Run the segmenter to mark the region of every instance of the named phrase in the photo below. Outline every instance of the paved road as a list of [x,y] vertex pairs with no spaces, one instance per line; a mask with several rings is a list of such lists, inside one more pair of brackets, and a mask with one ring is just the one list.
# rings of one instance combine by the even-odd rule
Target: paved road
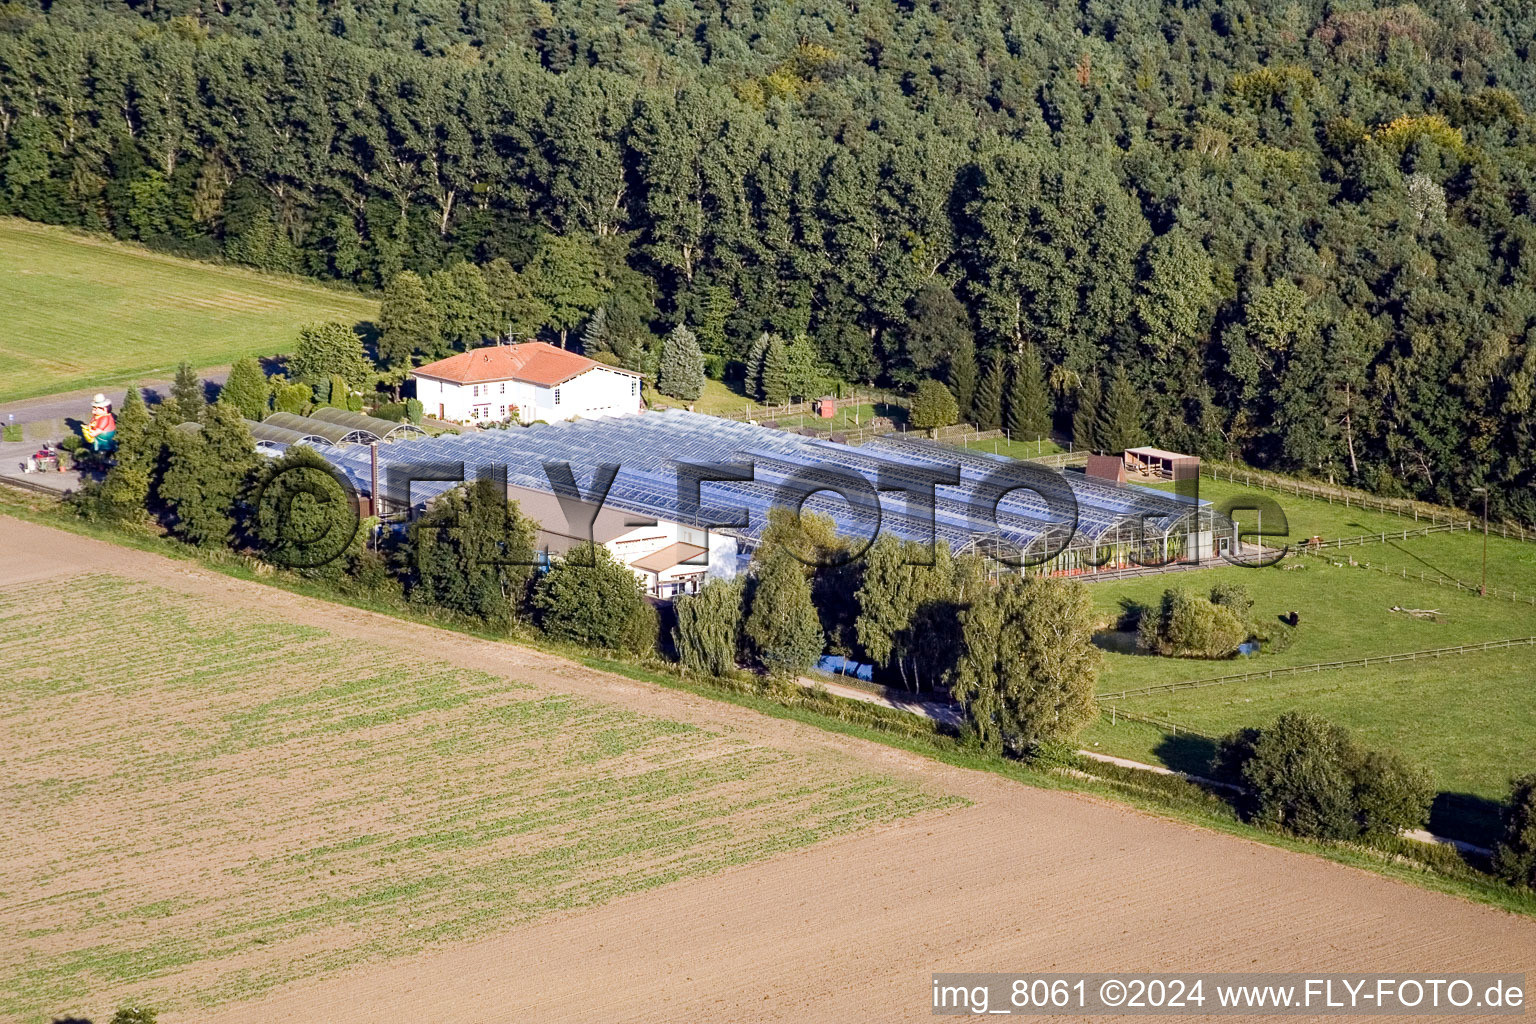
[[[64,418],[89,419],[91,400],[98,389],[86,389],[0,404],[0,423],[21,423]],[[153,404],[170,395],[170,380],[141,381],[139,387],[147,402]],[[206,389],[222,385],[229,372],[228,367],[200,371]],[[112,402],[115,411],[120,407],[126,393],[126,386],[102,390]]]

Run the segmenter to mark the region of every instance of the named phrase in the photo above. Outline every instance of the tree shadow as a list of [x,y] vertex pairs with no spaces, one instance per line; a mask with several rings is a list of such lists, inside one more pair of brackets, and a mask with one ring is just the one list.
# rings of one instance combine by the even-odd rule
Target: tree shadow
[[359,337],[365,352],[370,361],[377,365],[382,362],[379,352],[379,340],[381,332],[374,321],[361,321],[353,326],[353,333]]
[[92,1024],[91,1020],[87,1018],[82,1018],[70,1016],[62,1018],[54,1018],[50,1024]]
[[1176,771],[1206,777],[1212,776],[1212,761],[1216,752],[1216,743],[1208,737],[1189,734],[1177,735],[1164,735],[1152,751],[1164,765]]
[[281,373],[286,373],[287,358],[286,354],[258,357],[258,362],[265,376],[271,377]]
[[203,394],[203,398],[206,403],[211,404],[217,401],[219,396],[222,391],[222,384],[206,379],[201,379],[200,383]]
[[1455,792],[1441,792],[1436,794],[1430,810],[1428,829],[1437,835],[1458,839],[1483,847],[1492,848],[1501,834],[1503,807],[1501,803],[1472,794]]
[[1141,619],[1149,610],[1148,606],[1130,597],[1121,597],[1118,602],[1120,609],[1120,615],[1114,627],[1119,630],[1134,630],[1139,627]]
[[1416,553],[1407,549],[1399,542],[1389,541],[1388,546],[1411,559],[1423,565],[1436,574],[1447,579],[1456,579],[1453,575]]

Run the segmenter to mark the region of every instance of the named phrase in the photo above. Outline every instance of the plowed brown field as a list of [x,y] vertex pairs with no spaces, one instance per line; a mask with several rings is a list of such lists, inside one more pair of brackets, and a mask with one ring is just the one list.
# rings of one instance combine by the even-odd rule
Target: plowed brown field
[[103,1021],[118,1002],[141,995],[171,1009],[162,1021],[236,1022],[818,1020],[927,1019],[931,971],[1536,971],[1536,923],[1313,858],[1168,822],[1087,797],[1038,790],[719,703],[589,670],[556,657],[330,605],[13,520],[0,519],[0,851],[0,1016],[31,1021],[70,1011]]

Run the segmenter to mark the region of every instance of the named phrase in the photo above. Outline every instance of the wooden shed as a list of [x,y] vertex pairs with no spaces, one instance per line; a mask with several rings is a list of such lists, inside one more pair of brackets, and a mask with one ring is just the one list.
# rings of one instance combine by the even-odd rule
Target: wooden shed
[[1174,480],[1181,480],[1199,478],[1200,457],[1165,450],[1153,447],[1139,447],[1125,450],[1123,458],[1125,471],[1129,477]]

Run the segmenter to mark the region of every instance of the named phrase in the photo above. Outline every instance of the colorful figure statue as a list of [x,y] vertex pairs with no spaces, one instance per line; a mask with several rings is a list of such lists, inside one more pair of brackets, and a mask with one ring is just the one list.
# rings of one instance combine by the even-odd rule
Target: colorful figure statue
[[99,393],[93,397],[91,422],[82,428],[81,432],[86,442],[90,444],[93,450],[99,453],[109,453],[115,449],[115,439],[116,425],[115,418],[111,411],[111,404],[103,394]]

